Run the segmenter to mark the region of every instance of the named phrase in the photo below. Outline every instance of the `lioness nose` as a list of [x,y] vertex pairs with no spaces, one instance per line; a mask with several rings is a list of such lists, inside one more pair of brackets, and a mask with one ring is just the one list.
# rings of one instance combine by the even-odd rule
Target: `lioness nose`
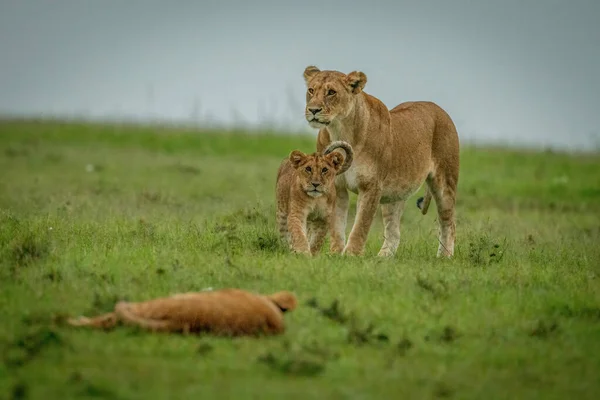
[[312,182],[312,185],[316,188],[321,184],[318,182]]
[[314,115],[315,115],[323,109],[321,108],[309,108],[309,111]]

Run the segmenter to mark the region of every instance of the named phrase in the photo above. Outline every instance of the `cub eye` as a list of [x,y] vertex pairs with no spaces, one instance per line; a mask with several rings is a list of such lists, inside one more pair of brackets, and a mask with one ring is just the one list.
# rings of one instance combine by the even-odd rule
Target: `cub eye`
[[322,169],[322,173],[325,174],[328,170],[326,167]]
[[336,94],[336,91],[332,89],[329,89],[327,93],[328,96],[332,96]]
[[309,94],[312,95],[314,94],[314,90],[313,88],[309,88],[308,91]]
[[308,166],[305,168],[306,172],[309,172],[309,174],[312,170],[310,166]]

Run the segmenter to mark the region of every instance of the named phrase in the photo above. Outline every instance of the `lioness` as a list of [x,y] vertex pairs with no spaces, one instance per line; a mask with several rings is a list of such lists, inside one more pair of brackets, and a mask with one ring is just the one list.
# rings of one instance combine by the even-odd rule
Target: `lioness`
[[[362,91],[368,79],[364,73],[356,71],[346,74],[336,71],[322,71],[312,65],[304,70],[304,78],[307,86],[305,116],[311,127],[318,128],[317,151],[321,151],[332,141],[344,140],[351,144],[355,153],[355,161],[345,174],[337,177],[335,183],[337,196],[334,226],[337,231],[331,244],[331,251],[352,255],[363,254],[366,240],[379,203],[381,204],[384,227],[384,242],[379,252],[379,256],[393,256],[400,242],[400,221],[406,200],[417,191],[424,182],[428,184],[425,196],[417,201],[417,206],[426,214],[432,195],[437,205],[440,229],[439,245],[437,255],[451,256],[454,252],[455,232],[455,202],[459,171],[459,141],[455,126],[449,115],[437,105],[431,102],[409,102],[403,103],[390,110],[378,99]],[[345,244],[345,231],[349,203],[348,190],[358,194],[356,221]]]
[[285,330],[283,313],[295,309],[297,305],[297,299],[293,293],[282,291],[266,296],[252,293],[238,289],[223,289],[214,291],[181,293],[166,297],[136,303],[121,302],[117,303],[113,312],[91,318],[83,317],[67,320],[70,325],[107,329],[115,328],[120,322],[158,332],[209,333],[228,336],[267,334],[282,334]]
[[[292,151],[287,159],[283,160],[278,171],[276,186],[277,216],[281,238],[290,245],[293,252],[314,255],[321,249],[328,229],[335,235],[339,230],[333,228],[332,220],[336,198],[334,181],[336,176],[342,174],[350,167],[353,157],[353,150],[348,143],[341,141],[332,142],[323,152],[308,155],[296,150]],[[346,154],[342,155],[337,149],[342,149]]]

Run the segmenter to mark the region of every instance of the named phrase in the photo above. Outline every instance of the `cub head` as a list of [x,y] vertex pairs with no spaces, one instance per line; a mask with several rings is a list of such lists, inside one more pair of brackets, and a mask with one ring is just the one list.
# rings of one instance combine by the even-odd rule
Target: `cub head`
[[356,71],[346,74],[336,71],[322,71],[314,66],[308,66],[304,72],[304,77],[307,87],[305,113],[305,117],[311,127],[316,128],[321,128],[328,125],[338,118],[343,118],[349,115],[353,109],[357,94],[361,93],[367,82],[367,76],[362,72]]
[[297,306],[297,300],[296,296],[292,293],[287,291],[281,291],[270,295],[266,297],[277,305],[282,312],[293,311]]
[[291,152],[289,158],[292,165],[296,171],[297,183],[306,194],[312,197],[318,197],[329,192],[333,186],[335,177],[341,171],[344,166],[345,156],[339,152],[332,152],[326,155],[315,153],[308,155],[296,150]]

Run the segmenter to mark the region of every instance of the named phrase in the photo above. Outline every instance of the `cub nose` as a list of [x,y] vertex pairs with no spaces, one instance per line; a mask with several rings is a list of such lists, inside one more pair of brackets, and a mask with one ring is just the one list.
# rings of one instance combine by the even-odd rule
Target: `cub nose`
[[320,187],[320,183],[318,182],[312,182],[312,184],[316,189],[319,185]]
[[314,115],[315,115],[323,109],[321,108],[308,108],[309,111]]

